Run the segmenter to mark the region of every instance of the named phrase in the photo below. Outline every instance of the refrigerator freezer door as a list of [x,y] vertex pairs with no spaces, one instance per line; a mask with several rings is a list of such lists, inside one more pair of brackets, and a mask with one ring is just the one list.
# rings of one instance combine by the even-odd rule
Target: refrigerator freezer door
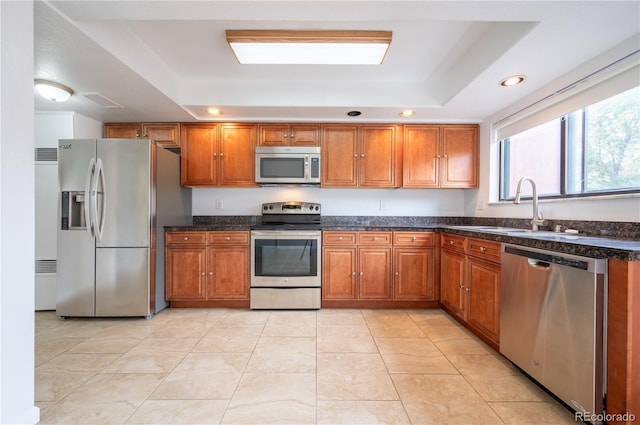
[[[104,178],[104,203],[97,202],[105,207],[102,237],[97,243],[96,247],[149,247],[151,220],[151,184],[150,161],[150,144],[148,140],[101,139],[97,140],[97,157],[102,163]],[[97,216],[102,216],[102,210]]]
[[153,313],[150,308],[149,267],[149,248],[96,248],[96,316],[101,317],[132,316],[148,316]]
[[[57,271],[56,311],[59,316],[93,316],[95,312],[95,242],[87,227],[79,226],[75,228],[68,226],[67,230],[63,229],[61,209],[63,202],[60,198],[57,225],[57,250],[58,254]],[[60,188],[59,197],[64,192],[79,192],[84,193],[88,170],[90,162],[94,159],[96,146],[95,140],[60,140],[58,158],[59,162],[58,173],[58,179]]]

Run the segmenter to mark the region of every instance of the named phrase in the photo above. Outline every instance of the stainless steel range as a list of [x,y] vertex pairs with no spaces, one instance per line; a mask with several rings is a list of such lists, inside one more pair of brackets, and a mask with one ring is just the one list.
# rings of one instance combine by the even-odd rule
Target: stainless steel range
[[319,309],[321,304],[321,204],[300,202],[278,202],[262,204],[262,223],[251,227],[251,276],[250,305],[251,309]]

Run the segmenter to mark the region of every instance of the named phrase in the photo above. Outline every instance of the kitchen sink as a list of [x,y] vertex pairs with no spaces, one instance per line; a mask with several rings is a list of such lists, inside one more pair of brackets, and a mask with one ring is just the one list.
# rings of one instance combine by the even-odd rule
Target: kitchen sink
[[508,236],[537,237],[553,240],[568,240],[577,239],[585,236],[575,234],[555,232],[553,231],[535,231],[531,229],[527,229],[504,227],[498,226],[462,225],[460,226],[450,226],[451,229],[474,231],[488,233],[493,233],[504,234]]

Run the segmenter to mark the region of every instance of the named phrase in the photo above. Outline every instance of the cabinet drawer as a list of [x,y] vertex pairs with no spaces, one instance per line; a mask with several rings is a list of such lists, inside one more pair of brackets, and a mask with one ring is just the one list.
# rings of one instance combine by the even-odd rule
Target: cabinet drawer
[[473,256],[496,262],[500,262],[501,258],[501,243],[485,240],[472,238],[468,238],[467,243],[467,255]]
[[367,231],[362,232],[358,232],[358,244],[377,245],[387,245],[391,244],[392,240],[392,232],[385,232]]
[[463,236],[459,236],[448,234],[443,234],[441,238],[441,245],[443,249],[447,249],[449,250],[456,251],[464,253],[465,251],[465,244],[466,238]]
[[409,232],[397,231],[393,233],[393,245],[398,246],[416,247],[433,246],[434,244],[434,232]]
[[233,245],[243,244],[241,245],[249,244],[249,232],[243,231],[216,231],[212,232],[207,232],[207,244],[219,244],[228,245],[235,244]]
[[331,231],[323,232],[323,245],[354,245],[357,239],[356,236],[356,232]]
[[199,244],[206,244],[206,232],[202,231],[203,232],[195,231],[194,232],[188,231],[183,232],[167,232],[165,236],[165,245],[176,245]]

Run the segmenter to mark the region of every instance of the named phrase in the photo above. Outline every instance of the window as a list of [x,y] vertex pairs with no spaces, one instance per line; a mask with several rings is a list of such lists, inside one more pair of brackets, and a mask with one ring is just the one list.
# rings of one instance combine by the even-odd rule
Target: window
[[500,140],[501,167],[500,182],[500,200],[514,199],[517,182],[521,177],[530,176],[536,181],[539,197],[564,197],[633,192],[640,192],[640,86],[617,95]]

